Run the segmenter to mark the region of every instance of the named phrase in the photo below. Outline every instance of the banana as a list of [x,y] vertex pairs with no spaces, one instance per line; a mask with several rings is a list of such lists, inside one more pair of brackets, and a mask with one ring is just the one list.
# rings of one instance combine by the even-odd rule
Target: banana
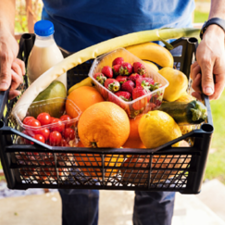
[[172,54],[165,48],[155,43],[150,42],[146,42],[148,43],[139,44],[126,47],[126,51],[127,50],[134,55],[143,60],[146,60],[154,62],[160,66],[163,67],[169,67],[173,68],[174,62],[174,60]]
[[78,83],[77,83],[71,87],[68,91],[68,95],[74,90],[80,87],[85,86],[92,86],[90,87],[94,86],[94,85],[91,78],[89,77],[86,78],[80,82]]
[[158,72],[159,70],[159,68],[152,62],[145,60],[143,60],[143,62],[151,67],[154,71]]

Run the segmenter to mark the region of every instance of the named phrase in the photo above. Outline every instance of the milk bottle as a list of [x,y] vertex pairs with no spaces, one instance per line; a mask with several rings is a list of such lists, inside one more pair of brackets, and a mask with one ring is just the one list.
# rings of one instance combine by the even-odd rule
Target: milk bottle
[[[54,39],[53,35],[54,31],[54,27],[53,23],[47,20],[42,20],[37,22],[36,22],[34,26],[34,31],[36,36],[33,48],[32,49],[28,59],[27,70],[28,77],[29,81],[29,85],[30,84],[47,70],[56,64],[63,60],[63,56]],[[67,88],[67,73],[63,73],[57,80],[61,81],[65,86]]]

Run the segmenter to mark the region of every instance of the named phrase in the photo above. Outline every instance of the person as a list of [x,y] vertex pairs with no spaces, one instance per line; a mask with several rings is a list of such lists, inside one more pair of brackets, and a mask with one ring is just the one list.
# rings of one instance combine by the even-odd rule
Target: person
[[[44,5],[42,14],[42,18],[52,21],[55,27],[55,40],[59,46],[71,52],[75,52],[94,44],[114,37],[133,32],[164,27],[188,27],[192,26],[192,15],[194,8],[194,0],[173,0],[169,1],[161,0],[146,0],[100,1],[95,0],[91,1],[85,0],[81,1],[69,0],[43,0]],[[199,97],[202,92],[210,97],[210,99],[218,99],[223,91],[225,82],[224,45],[224,29],[216,24],[211,24],[204,32],[203,39],[198,46],[196,56],[197,60],[191,67],[191,75],[193,82],[194,95]],[[17,88],[22,81],[22,76],[25,72],[23,63],[16,58],[18,50],[18,45],[13,36],[14,32],[15,0],[0,0],[0,91],[5,91],[10,87],[9,97],[12,98],[19,94]],[[133,222],[136,225],[170,225],[172,219],[175,193],[171,192],[150,192],[136,191],[134,203]],[[99,190],[59,190],[62,200],[62,221],[63,225],[77,224],[96,225],[98,220],[98,212]],[[222,0],[212,0],[209,16],[209,19],[216,17],[225,20],[225,5]]]

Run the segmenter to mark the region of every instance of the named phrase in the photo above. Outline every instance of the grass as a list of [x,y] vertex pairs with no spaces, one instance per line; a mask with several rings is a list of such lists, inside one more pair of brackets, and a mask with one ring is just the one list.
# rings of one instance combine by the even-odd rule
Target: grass
[[224,90],[219,100],[215,100],[210,102],[212,112],[213,120],[214,131],[211,146],[211,152],[209,155],[207,164],[206,168],[205,179],[212,179],[216,178],[218,179],[225,184],[225,166],[224,168],[225,160],[225,141],[224,137],[225,133],[225,125],[223,122],[223,118],[225,118],[225,92]]
[[204,23],[208,18],[208,13],[197,11],[195,9],[194,16],[194,23]]
[[[219,100],[214,100],[210,102],[212,113],[214,130],[212,140],[210,153],[208,157],[204,179],[218,179],[225,184],[225,166],[224,168],[225,160],[225,137],[224,139],[225,131],[225,125],[223,122],[223,118],[225,118],[225,92],[224,90]],[[194,14],[194,22],[197,23],[201,23],[205,22],[208,18],[208,13],[198,12],[200,11],[195,11]]]

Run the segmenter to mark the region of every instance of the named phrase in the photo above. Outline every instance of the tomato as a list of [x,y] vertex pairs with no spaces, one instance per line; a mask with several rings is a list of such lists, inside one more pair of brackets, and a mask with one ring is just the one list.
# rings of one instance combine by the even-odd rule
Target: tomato
[[35,118],[31,116],[28,116],[24,118],[23,123],[25,125],[29,125],[30,122],[34,120],[35,120]]
[[72,119],[69,115],[65,114],[66,115],[62,115],[60,118],[60,120],[65,122],[65,126],[67,127],[71,127],[72,123],[70,122]]
[[65,138],[68,142],[68,140],[72,140],[75,139],[75,131],[71,128],[66,128],[63,132],[64,139]]
[[49,141],[50,145],[55,146],[59,146],[61,142],[62,138],[61,132],[60,134],[58,131],[54,131],[50,133],[49,137]]
[[65,126],[65,125],[61,120],[57,118],[53,118],[52,121],[52,123],[51,130],[54,131],[62,132],[64,130]]
[[44,113],[40,113],[37,117],[37,120],[41,123],[42,127],[43,125],[47,125],[51,123],[51,117],[48,113],[42,112]]
[[29,123],[29,126],[37,128],[37,127],[41,127],[41,123],[36,119],[33,119],[35,120],[31,120]]
[[42,129],[38,129],[37,133],[41,135],[45,138],[45,141],[47,141],[49,137],[50,133],[49,129],[47,128],[40,128]]
[[45,143],[45,140],[43,136],[39,134],[35,134],[34,136],[34,140],[35,139],[43,143]]
[[[26,144],[32,144],[34,143],[25,138],[22,138],[23,143]],[[21,132],[29,136],[33,137],[35,135],[30,135],[30,132],[27,130],[25,130]]]
[[61,146],[64,147],[70,147],[70,146],[67,141],[63,138],[61,140]]

